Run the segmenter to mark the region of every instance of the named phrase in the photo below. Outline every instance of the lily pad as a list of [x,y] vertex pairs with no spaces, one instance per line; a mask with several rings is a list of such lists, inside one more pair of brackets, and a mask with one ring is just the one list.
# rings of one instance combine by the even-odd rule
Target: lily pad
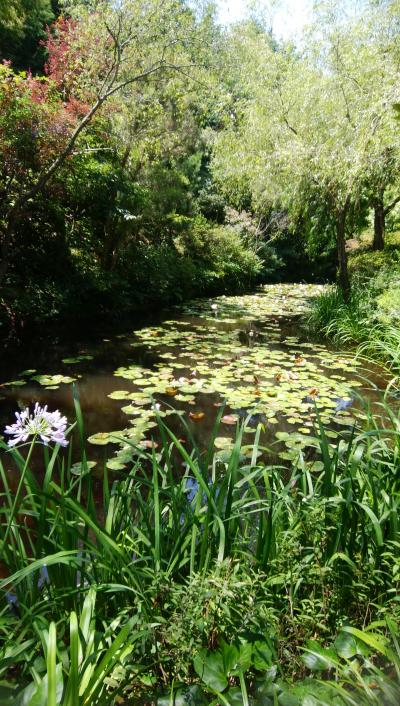
[[232,448],[233,448],[233,441],[231,438],[227,437],[216,437],[214,441],[214,445],[216,449],[222,450],[226,450]]
[[204,419],[205,415],[205,413],[200,411],[201,412],[189,412],[189,416],[192,421],[198,422]]
[[221,422],[224,424],[231,425],[236,425],[238,420],[238,417],[235,415],[225,415],[221,418]]
[[96,445],[100,445],[100,446],[109,444],[110,442],[110,434],[107,432],[99,432],[88,437],[87,442]]
[[107,396],[110,398],[116,400],[122,400],[129,399],[129,398],[132,393],[128,391],[122,391],[116,390],[118,391],[114,391]]
[[68,364],[70,365],[79,363],[83,361],[92,360],[94,356],[90,355],[85,355],[87,354],[83,355],[80,355],[75,357],[71,357],[63,358],[62,361],[64,364]]
[[45,387],[53,386],[57,386],[61,384],[70,384],[76,380],[76,377],[64,376],[60,374],[56,375],[47,375],[44,374],[40,375],[36,375],[31,378],[35,381],[41,385]]
[[94,461],[87,461],[86,464],[85,464],[81,462],[74,463],[71,467],[71,473],[75,475],[80,475],[87,470],[90,470],[96,466],[96,462]]

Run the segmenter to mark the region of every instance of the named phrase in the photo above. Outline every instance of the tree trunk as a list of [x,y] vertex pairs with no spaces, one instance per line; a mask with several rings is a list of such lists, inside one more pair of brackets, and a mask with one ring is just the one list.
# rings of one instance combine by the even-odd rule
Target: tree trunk
[[4,230],[0,230],[0,284],[2,284],[7,274],[12,246],[12,242],[14,238],[14,233],[18,218],[16,214],[11,213],[6,226]]
[[347,254],[346,250],[345,231],[347,213],[349,204],[347,199],[344,207],[338,210],[337,215],[336,233],[337,237],[337,249],[339,273],[339,284],[343,294],[345,301],[348,301],[350,294],[350,281],[348,271]]
[[372,246],[373,250],[384,250],[385,221],[385,211],[384,207],[383,198],[379,197],[374,203],[374,231],[373,244]]

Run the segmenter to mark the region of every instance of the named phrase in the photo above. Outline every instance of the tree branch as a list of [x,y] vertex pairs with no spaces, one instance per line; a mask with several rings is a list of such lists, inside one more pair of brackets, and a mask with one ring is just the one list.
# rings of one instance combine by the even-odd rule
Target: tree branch
[[389,204],[385,207],[384,212],[385,217],[400,201],[400,195],[399,195]]
[[58,156],[27,192],[19,196],[9,214],[16,214],[23,208],[26,203],[40,192],[58,169],[72,152],[75,144],[79,136],[95,115],[107,99],[119,90],[126,86],[138,81],[142,80],[164,67],[164,64],[156,64],[147,70],[108,89],[104,94],[99,97],[74,130],[66,146]]

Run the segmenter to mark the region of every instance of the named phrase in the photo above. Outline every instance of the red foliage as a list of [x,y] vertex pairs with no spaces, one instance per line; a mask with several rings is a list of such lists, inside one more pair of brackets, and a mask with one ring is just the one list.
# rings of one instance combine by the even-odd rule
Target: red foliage
[[44,81],[32,76],[31,74],[28,74],[27,81],[27,85],[31,100],[38,105],[44,104],[48,101],[49,97],[49,86],[48,82]]
[[78,28],[77,23],[70,19],[60,17],[51,27],[47,27],[47,38],[41,42],[46,48],[48,52],[48,59],[45,65],[45,73],[56,83],[57,87],[67,95],[72,91],[75,81],[82,71],[83,67],[82,58],[82,49],[79,45],[78,38]]
[[76,83],[83,70],[85,62],[85,50],[83,46],[83,38],[79,35],[79,25],[71,19],[60,17],[51,27],[47,27],[47,38],[41,43],[47,47],[48,59],[45,65],[45,72],[49,79],[55,83],[64,100],[64,104],[58,112],[59,123],[64,122],[66,127],[73,127],[73,123],[83,117],[89,108],[88,104],[76,96]]

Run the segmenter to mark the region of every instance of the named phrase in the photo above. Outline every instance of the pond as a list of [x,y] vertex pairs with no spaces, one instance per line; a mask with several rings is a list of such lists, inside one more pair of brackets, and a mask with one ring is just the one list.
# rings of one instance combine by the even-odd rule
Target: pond
[[[10,364],[1,384],[0,419],[2,426],[13,421],[15,411],[38,402],[63,412],[72,423],[74,419],[72,384],[76,385],[84,415],[89,458],[92,462],[94,475],[100,477],[105,463],[110,471],[123,471],[141,449],[157,447],[157,415],[186,443],[190,430],[200,447],[207,446],[220,406],[225,404],[214,450],[223,458],[229,453],[237,423],[246,422],[242,452],[244,456],[251,454],[256,429],[261,425],[260,452],[271,459],[289,462],[301,452],[311,465],[317,463],[313,431],[318,415],[332,438],[352,426],[360,412],[359,394],[373,403],[378,402],[386,383],[384,375],[376,368],[367,368],[349,352],[335,350],[311,338],[305,326],[305,315],[312,299],[322,291],[321,285],[291,285],[266,285],[253,294],[193,301],[160,314],[147,325],[132,331],[68,347],[58,342],[35,345],[20,352]],[[79,464],[79,446],[74,444],[73,459]]]

